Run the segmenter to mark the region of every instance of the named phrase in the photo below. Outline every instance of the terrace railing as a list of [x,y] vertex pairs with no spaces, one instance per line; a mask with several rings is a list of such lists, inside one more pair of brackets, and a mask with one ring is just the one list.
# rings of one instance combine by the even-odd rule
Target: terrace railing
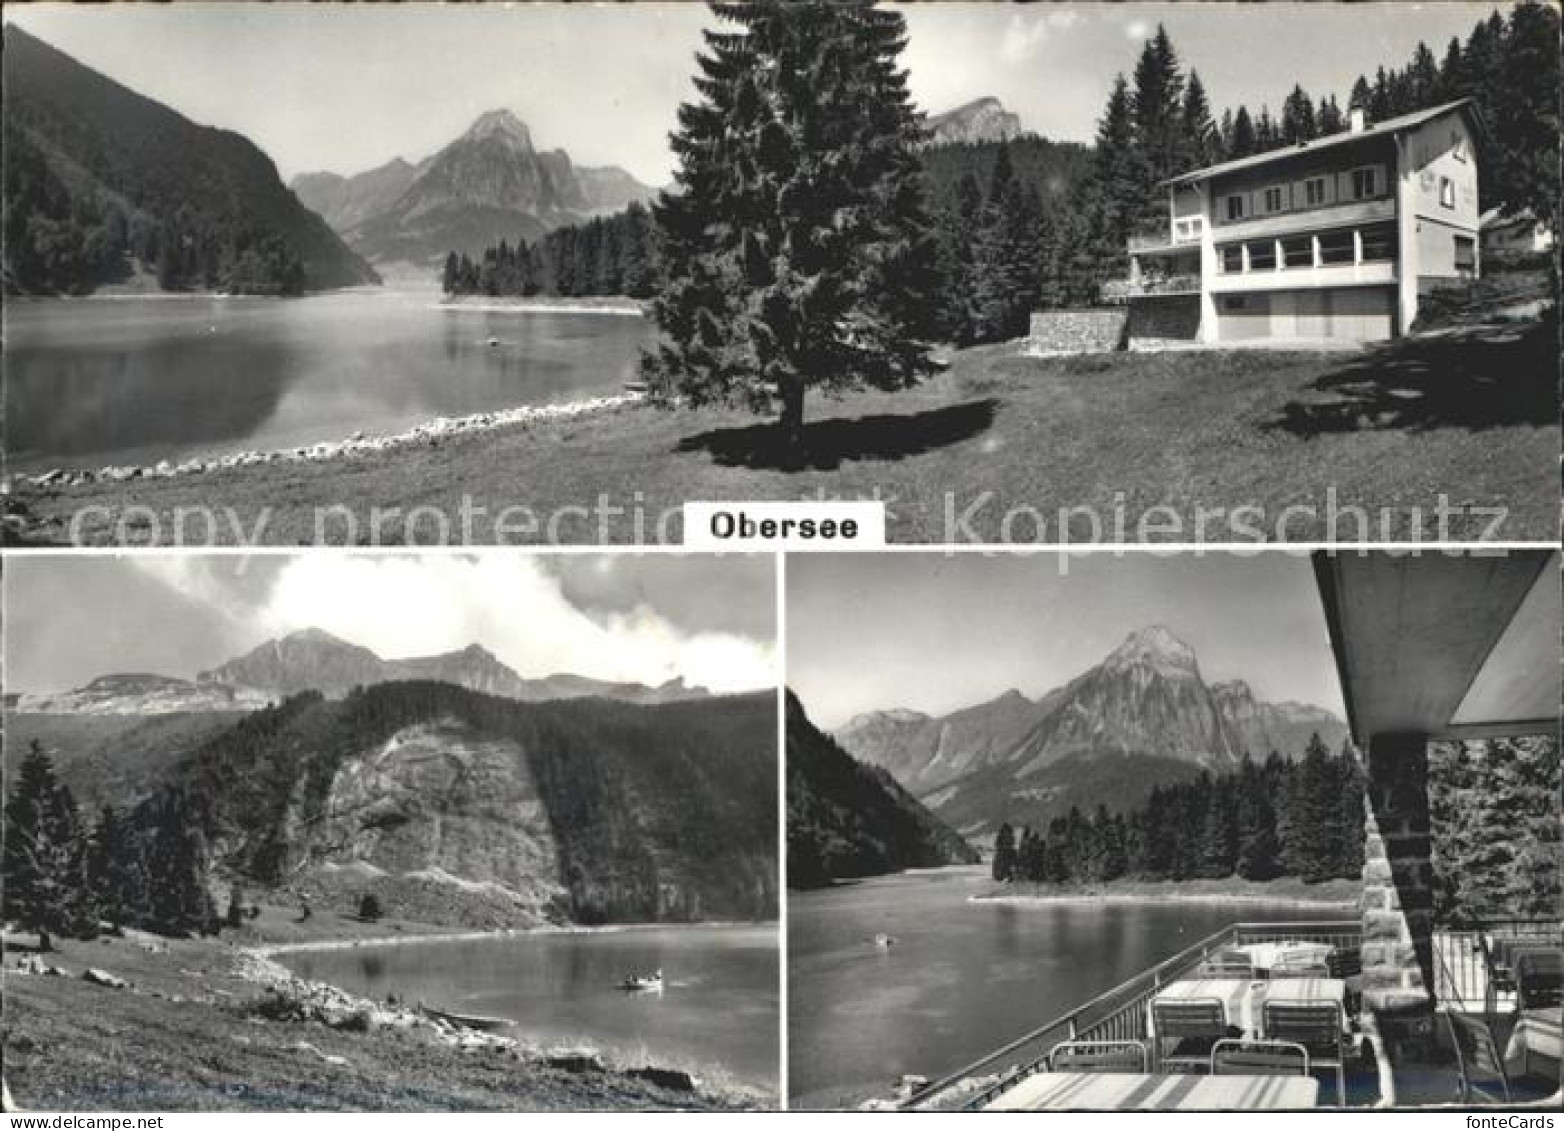
[[1063,1015],[924,1087],[901,1106],[907,1110],[968,1110],[980,1108],[1027,1077],[1046,1069],[1048,1055],[1054,1045],[1067,1040],[1147,1040],[1148,1002],[1167,985],[1193,972],[1202,962],[1226,947],[1266,941],[1306,941],[1350,948],[1359,946],[1361,926],[1357,920],[1290,923],[1239,923],[1220,930]]
[[1490,920],[1466,928],[1435,931],[1434,937],[1436,985],[1435,996],[1440,1004],[1467,1012],[1495,1013],[1514,1007],[1516,990],[1509,956],[1517,943],[1557,947],[1561,944],[1561,925],[1557,920],[1517,920]]
[[1107,302],[1123,302],[1130,298],[1167,295],[1187,295],[1201,293],[1201,278],[1197,273],[1165,276],[1144,277],[1138,280],[1119,279],[1107,281],[1102,285],[1101,296]]

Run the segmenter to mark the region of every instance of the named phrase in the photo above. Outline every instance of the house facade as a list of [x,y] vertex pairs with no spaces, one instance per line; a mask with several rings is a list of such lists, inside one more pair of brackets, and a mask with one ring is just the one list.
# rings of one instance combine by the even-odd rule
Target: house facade
[[1469,99],[1369,125],[1356,110],[1349,130],[1299,145],[1192,171],[1168,181],[1169,219],[1167,232],[1129,241],[1130,278],[1104,293],[1129,303],[1131,337],[1194,340],[1210,343],[1268,340],[1383,340],[1406,332],[1417,315],[1419,296],[1434,288],[1478,276],[1480,261],[1477,143],[1481,126]]

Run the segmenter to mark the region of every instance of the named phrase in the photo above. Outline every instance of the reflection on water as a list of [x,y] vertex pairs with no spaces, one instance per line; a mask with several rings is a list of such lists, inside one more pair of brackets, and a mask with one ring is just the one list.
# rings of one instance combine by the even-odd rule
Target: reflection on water
[[440,309],[435,292],[378,289],[290,300],[191,297],[82,301],[49,300],[6,303],[5,319],[7,360],[6,439],[12,465],[20,469],[156,462],[251,448],[279,448],[409,427],[428,419],[616,392],[634,375],[640,348],[650,331],[635,317]]
[[[716,1067],[741,1083],[777,1089],[779,1002],[778,930],[774,925],[646,928],[576,934],[556,934],[291,954],[283,958],[298,974],[377,999],[390,995],[456,1012],[508,1017],[518,1021],[520,1034],[547,1043],[581,1042],[631,1060],[709,1072]],[[666,987],[663,993],[626,993],[619,985],[628,973],[664,970]]]
[[[1074,903],[1046,904],[970,903],[969,896],[992,887],[981,868],[957,868],[887,877],[829,890],[789,894],[789,1094],[803,1106],[873,1089],[885,1095],[904,1073],[940,1076],[1045,1023],[1232,922],[1341,918],[1340,912],[1281,905]],[[894,935],[897,944],[888,950],[873,945],[877,933]]]

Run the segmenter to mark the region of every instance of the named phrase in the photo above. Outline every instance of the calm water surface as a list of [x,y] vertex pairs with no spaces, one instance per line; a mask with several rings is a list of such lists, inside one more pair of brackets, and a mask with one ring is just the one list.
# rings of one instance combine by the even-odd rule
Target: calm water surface
[[[517,1020],[519,1034],[550,1043],[580,1042],[625,1057],[708,1073],[717,1068],[741,1083],[777,1090],[779,1051],[779,939],[775,925],[661,927],[295,953],[279,956],[296,974],[377,999],[390,994],[457,1012],[503,1016]],[[617,985],[628,972],[663,969],[667,986],[662,994],[625,994]]]
[[[789,1095],[802,1107],[872,1090],[883,1095],[903,1073],[936,1076],[952,1071],[1063,1013],[1232,922],[1351,918],[1350,912],[1280,906],[1193,904],[969,904],[968,896],[991,887],[983,868],[957,868],[885,877],[823,891],[789,894]],[[898,939],[889,951],[874,947],[872,938],[883,931]]]
[[6,302],[6,436],[11,465],[19,470],[151,463],[251,449],[271,449],[404,429],[428,419],[619,392],[636,371],[639,349],[651,331],[641,316],[441,309],[435,290],[371,288],[296,299],[188,297]]

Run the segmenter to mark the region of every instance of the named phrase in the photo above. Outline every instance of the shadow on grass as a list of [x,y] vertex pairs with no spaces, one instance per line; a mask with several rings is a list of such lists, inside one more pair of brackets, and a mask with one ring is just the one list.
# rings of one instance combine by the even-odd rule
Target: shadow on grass
[[770,470],[835,470],[845,462],[861,460],[894,461],[940,449],[980,434],[992,425],[999,401],[987,398],[906,415],[880,414],[849,419],[836,418],[806,423],[803,457],[787,449],[780,428],[772,422],[741,427],[715,429],[682,439],[676,447],[677,452],[708,452],[719,465]]
[[1309,384],[1308,390],[1320,398],[1286,404],[1278,416],[1262,425],[1267,430],[1282,430],[1303,437],[1342,432],[1461,428],[1473,430],[1515,426],[1544,426],[1558,422],[1556,334],[1557,310],[1537,323],[1482,326],[1441,335],[1406,339],[1378,348]]

